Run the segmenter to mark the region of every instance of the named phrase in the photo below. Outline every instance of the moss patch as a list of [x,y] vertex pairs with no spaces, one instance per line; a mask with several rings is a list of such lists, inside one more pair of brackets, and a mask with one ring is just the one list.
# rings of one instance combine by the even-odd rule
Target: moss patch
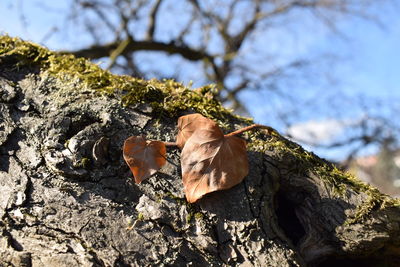
[[144,221],[144,219],[145,219],[143,214],[142,213],[138,213],[137,220],[138,221]]
[[363,221],[372,211],[390,207],[400,207],[400,199],[395,199],[382,193],[374,187],[368,184],[363,182],[350,173],[339,170],[335,165],[320,158],[313,153],[305,150],[299,145],[285,138],[275,131],[269,131],[269,137],[265,137],[265,132],[260,131],[256,132],[247,133],[247,138],[252,140],[248,145],[248,149],[263,153],[274,152],[269,153],[282,160],[293,160],[293,166],[300,174],[305,175],[312,173],[316,175],[328,185],[332,187],[333,193],[339,197],[345,195],[348,187],[357,193],[364,193],[368,195],[367,201],[357,207],[354,216],[348,218],[345,224],[351,224]]
[[0,60],[3,62],[15,62],[15,68],[28,67],[36,67],[40,68],[41,72],[46,72],[64,81],[77,80],[87,88],[95,90],[103,94],[120,98],[121,102],[125,105],[129,105],[141,103],[147,103],[151,105],[155,114],[159,116],[176,117],[183,111],[191,110],[220,121],[227,121],[235,117],[243,121],[250,121],[243,118],[233,116],[231,112],[222,106],[215,98],[216,86],[209,85],[193,90],[185,86],[181,83],[171,80],[160,81],[155,79],[149,81],[124,75],[115,75],[108,71],[102,69],[95,64],[84,58],[77,58],[70,54],[65,55],[52,52],[45,48],[29,42],[7,36],[0,36]]
[[90,159],[85,157],[83,158],[77,162],[75,167],[87,169],[88,168],[90,163]]

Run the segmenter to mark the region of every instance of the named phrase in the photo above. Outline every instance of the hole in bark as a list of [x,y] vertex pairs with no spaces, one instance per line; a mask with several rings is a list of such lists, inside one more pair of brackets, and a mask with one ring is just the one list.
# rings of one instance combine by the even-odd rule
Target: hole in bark
[[66,134],[66,138],[71,138],[77,134],[79,132],[84,129],[88,126],[98,121],[96,119],[89,116],[87,115],[89,114],[82,114],[81,116],[75,117],[72,118],[72,122]]
[[81,131],[85,129],[87,127],[93,124],[97,123],[101,123],[101,119],[96,117],[91,114],[87,112],[82,111],[82,113],[78,114],[74,113],[68,114],[71,119],[71,124],[70,124],[66,133],[66,138],[67,140],[73,137]]
[[25,139],[26,137],[22,130],[18,129],[16,129],[9,135],[8,135],[7,139],[0,147],[0,171],[7,172],[9,172],[10,157],[14,155],[15,155],[16,150],[17,152],[20,148],[20,144],[19,146],[18,142]]
[[305,234],[305,231],[302,225],[295,212],[296,204],[285,196],[285,192],[279,191],[276,196],[276,213],[279,225],[285,233],[288,238],[292,241],[294,246],[296,246],[300,240]]

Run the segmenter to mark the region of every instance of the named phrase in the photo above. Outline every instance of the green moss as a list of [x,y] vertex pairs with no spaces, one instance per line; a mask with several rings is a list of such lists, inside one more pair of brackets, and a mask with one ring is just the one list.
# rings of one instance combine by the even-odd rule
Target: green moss
[[357,193],[364,193],[368,195],[368,199],[357,208],[354,215],[344,223],[349,224],[360,222],[368,216],[372,211],[390,207],[400,207],[400,199],[394,199],[382,193],[377,189],[363,182],[350,173],[339,170],[336,166],[320,158],[314,154],[305,150],[299,145],[290,141],[282,136],[276,131],[272,130],[267,135],[261,131],[247,133],[247,137],[250,141],[247,149],[269,154],[276,158],[278,162],[281,161],[292,161],[290,165],[294,166],[293,169],[302,175],[306,176],[311,173],[315,175],[325,182],[332,190],[333,195],[339,196],[345,196],[348,188],[350,188]]
[[144,221],[144,217],[143,213],[138,213],[137,217],[137,221]]
[[358,206],[356,210],[354,215],[348,218],[345,222],[346,225],[353,224],[358,222],[362,222],[367,216],[369,214],[374,210],[378,210],[387,207],[392,206],[396,206],[396,200],[384,195],[381,193],[375,188],[371,188],[367,191],[364,192],[368,194],[368,199],[362,205]]
[[90,163],[90,159],[85,157],[84,157],[74,164],[74,167],[77,168],[84,168],[84,169],[88,168]]
[[337,169],[337,167],[321,159],[311,152],[305,150],[299,145],[290,141],[282,136],[276,131],[272,131],[268,138],[260,136],[260,133],[250,133],[249,137],[251,141],[248,146],[248,149],[264,153],[273,152],[272,155],[291,162],[295,169],[297,171],[301,174],[306,175],[310,172],[315,174],[326,182],[334,187],[335,193],[342,194],[345,192],[346,184],[361,187],[366,185],[351,175]]
[[72,55],[67,55],[55,53],[35,44],[7,36],[0,36],[0,58],[5,61],[17,62],[17,67],[31,67],[34,65],[40,68],[42,72],[48,73],[62,80],[66,81],[77,80],[87,88],[95,90],[103,94],[120,98],[121,102],[125,105],[129,105],[141,103],[148,103],[153,107],[154,113],[159,116],[176,117],[183,111],[191,110],[221,121],[226,121],[230,118],[234,117],[231,112],[223,107],[215,98],[216,87],[212,85],[208,85],[195,90],[186,87],[181,83],[171,80],[160,81],[155,79],[148,81],[128,76],[120,75],[115,75],[108,71],[102,69],[88,60],[83,58],[77,58]]
[[204,214],[200,212],[196,212],[193,208],[189,208],[188,211],[188,215],[186,217],[186,224],[192,223],[191,222],[193,218],[195,218],[193,219],[200,221],[198,220],[203,220],[204,216]]
[[17,63],[15,65],[16,68],[26,66],[31,66],[36,64],[40,64],[40,63],[44,58],[48,58],[51,54],[51,52],[47,50],[32,43],[23,41],[17,38],[12,38],[8,36],[0,36],[0,56],[3,58],[9,58]]
[[90,160],[89,158],[85,158],[85,157],[81,159],[80,162],[80,166],[83,168],[87,168],[89,166]]
[[200,212],[198,211],[198,207],[188,202],[187,202],[186,198],[181,198],[177,196],[170,192],[168,192],[162,196],[160,196],[160,198],[167,197],[174,200],[175,201],[180,205],[182,206],[183,205],[185,206],[188,214],[186,216],[185,220],[186,224],[190,224],[193,218],[194,218],[197,220],[199,220],[203,218],[205,216]]
[[194,215],[195,219],[198,220],[202,220],[204,218],[204,214],[200,212],[196,212]]
[[181,205],[183,205],[190,206],[191,204],[187,202],[185,198],[182,198],[176,195],[171,192],[167,192],[167,193],[160,195],[159,194],[160,201],[165,197],[167,197],[177,202]]
[[193,214],[192,213],[188,213],[186,217],[186,224],[189,224],[191,221],[193,217]]

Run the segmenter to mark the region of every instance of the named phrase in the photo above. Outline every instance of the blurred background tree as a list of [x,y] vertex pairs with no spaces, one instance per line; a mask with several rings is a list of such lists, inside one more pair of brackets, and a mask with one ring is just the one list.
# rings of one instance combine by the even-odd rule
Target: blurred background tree
[[[386,140],[391,140],[391,147],[397,147],[400,133],[399,121],[395,119],[400,107],[394,96],[382,97],[378,94],[359,93],[364,88],[353,88],[347,84],[349,78],[338,67],[349,60],[348,55],[340,53],[340,47],[351,40],[352,31],[345,30],[348,21],[362,21],[383,29],[392,22],[390,14],[400,10],[396,0],[180,0],[96,0],[36,1],[6,1],[9,9],[18,10],[19,18],[28,33],[31,21],[52,17],[39,31],[41,35],[41,42],[53,50],[52,43],[57,38],[62,51],[91,59],[112,72],[146,78],[171,78],[188,83],[194,81],[192,86],[196,87],[211,83],[215,84],[217,97],[228,107],[240,114],[253,116],[260,123],[271,125],[307,147],[332,160],[341,161],[345,167],[357,165],[355,159],[368,153],[378,154],[380,148],[384,149]],[[308,46],[315,37],[334,33],[342,42],[332,42],[330,49]],[[384,171],[375,171],[373,176],[388,181]],[[3,27],[4,32],[12,33]]]

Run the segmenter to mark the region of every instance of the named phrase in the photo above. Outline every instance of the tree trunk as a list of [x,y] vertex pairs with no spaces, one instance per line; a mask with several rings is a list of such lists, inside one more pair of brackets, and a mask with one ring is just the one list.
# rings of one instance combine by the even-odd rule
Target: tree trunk
[[[144,135],[149,139],[174,141],[177,116],[190,112],[200,112],[217,120],[227,129],[247,125],[245,120],[228,113],[212,99],[209,88],[191,91],[174,82],[143,81],[129,77],[114,76],[85,61],[53,53],[35,45],[7,37],[1,37],[0,50],[0,266],[319,266],[355,265],[372,266],[400,266],[400,203],[361,182],[284,138],[274,131],[247,134],[250,172],[243,182],[228,190],[210,193],[194,204],[187,203],[184,195],[180,170],[180,150],[168,148],[168,162],[157,174],[140,184],[134,184],[128,167],[123,160],[121,148],[125,139],[133,135]],[[113,81],[123,81],[127,88],[112,88]],[[134,93],[146,92],[135,99]]]

